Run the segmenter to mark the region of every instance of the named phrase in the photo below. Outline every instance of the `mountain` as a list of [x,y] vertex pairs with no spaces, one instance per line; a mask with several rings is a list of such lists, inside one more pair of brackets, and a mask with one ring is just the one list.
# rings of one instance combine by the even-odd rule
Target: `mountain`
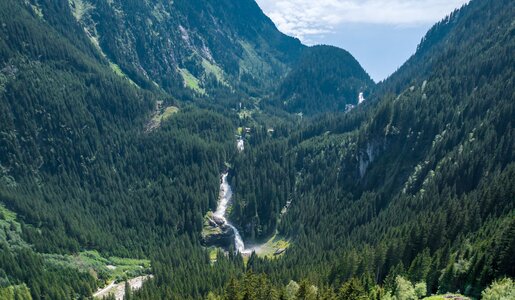
[[[271,20],[264,15],[256,3],[250,0],[232,1],[227,0],[221,1],[191,0],[165,1],[160,0],[138,1],[72,0],[69,8],[87,35],[104,55],[134,82],[146,88],[154,84],[174,95],[181,96],[185,87],[199,95],[212,94],[218,89],[245,91],[250,94],[254,95],[269,87],[289,69],[304,47],[299,41],[279,32]],[[68,13],[64,4],[63,13]]]
[[[245,169],[237,173],[248,174],[236,182],[235,195],[247,199],[253,194],[274,192],[280,200],[285,194],[290,202],[287,213],[281,216],[277,234],[295,245],[283,258],[273,262],[253,256],[246,267],[256,274],[271,274],[262,278],[250,275],[227,286],[224,295],[243,295],[253,293],[252,283],[287,294],[292,288],[302,295],[308,294],[312,285],[329,300],[338,295],[343,299],[382,298],[412,299],[399,290],[405,288],[405,282],[421,283],[422,295],[460,291],[470,296],[481,297],[481,291],[495,279],[514,276],[512,253],[515,242],[514,227],[515,192],[514,137],[514,45],[513,1],[487,1],[475,0],[434,26],[423,39],[416,53],[391,77],[379,85],[368,103],[346,114],[330,114],[318,119],[305,128],[296,130],[283,137],[283,144],[275,140],[259,143],[259,152],[276,164],[274,168],[287,173],[272,171],[249,150],[246,159],[256,171],[249,175]],[[266,216],[259,207],[270,207],[269,201],[257,201],[258,220],[265,224]],[[300,284],[276,284],[283,278],[295,279]],[[256,187],[261,192],[248,195],[247,186]],[[243,220],[253,219],[253,212],[248,212]],[[509,284],[505,294],[513,292],[514,286]],[[343,296],[353,290],[357,298]],[[276,185],[260,187],[261,181]],[[378,282],[382,287],[373,287]]]
[[[414,299],[430,293],[458,292],[477,298],[494,280],[510,277],[493,285],[490,290],[510,293],[513,289],[514,201],[514,131],[513,126],[514,4],[507,0],[474,0],[433,27],[422,41],[416,53],[393,76],[376,86],[348,52],[328,46],[307,47],[278,31],[253,0],[135,1],[99,0],[8,0],[0,3],[0,299],[89,299],[98,289],[131,279],[148,278],[137,292],[126,288],[126,299],[336,299]],[[232,245],[225,249],[205,246],[202,238],[208,221],[226,224],[233,239],[236,231],[256,254],[235,254]],[[220,194],[221,174],[226,174],[233,193],[226,217],[231,226],[213,216]],[[368,101],[349,111],[345,106],[356,103],[362,91]],[[300,111],[310,118],[297,118]]]
[[[22,1],[2,1],[0,5],[0,214],[0,298],[14,291],[24,294],[28,291],[33,299],[72,299],[91,296],[96,289],[117,278],[142,275],[148,272],[148,264],[123,258],[148,258],[164,245],[184,245],[173,253],[205,255],[200,247],[191,245],[191,237],[201,229],[203,213],[217,204],[219,169],[235,149],[232,142],[234,126],[232,121],[218,113],[178,104],[171,96],[158,90],[140,88],[98,51],[71,14],[61,13],[70,7],[68,2],[48,1],[35,4]],[[127,265],[117,270],[107,267],[113,265]]]
[[374,83],[353,56],[345,50],[330,46],[314,46],[305,50],[298,61],[280,84],[273,97],[275,104],[291,113],[302,113],[306,115],[326,112],[345,111],[351,105],[357,106],[360,93],[368,96],[374,86]]

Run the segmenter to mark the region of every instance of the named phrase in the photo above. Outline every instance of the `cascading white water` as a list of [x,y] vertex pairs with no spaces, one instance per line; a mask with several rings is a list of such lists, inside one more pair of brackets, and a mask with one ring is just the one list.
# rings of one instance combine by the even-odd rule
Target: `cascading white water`
[[245,250],[245,245],[241,236],[239,232],[236,227],[231,224],[225,217],[226,212],[232,197],[232,190],[229,184],[227,178],[229,173],[224,173],[221,178],[220,191],[218,205],[216,211],[214,212],[214,216],[222,220],[228,226],[232,228],[234,232],[235,244],[236,251],[242,253],[250,252]]

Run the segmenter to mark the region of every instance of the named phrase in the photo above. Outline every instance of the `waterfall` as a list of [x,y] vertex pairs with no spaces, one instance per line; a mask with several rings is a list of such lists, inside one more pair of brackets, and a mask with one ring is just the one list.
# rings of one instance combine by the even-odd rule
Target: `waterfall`
[[220,192],[218,205],[216,210],[213,215],[218,218],[222,220],[225,224],[233,229],[234,233],[234,242],[236,251],[242,253],[247,253],[244,242],[239,232],[236,227],[231,224],[227,219],[225,215],[228,207],[232,198],[232,190],[229,184],[227,178],[229,173],[224,173],[221,177]]

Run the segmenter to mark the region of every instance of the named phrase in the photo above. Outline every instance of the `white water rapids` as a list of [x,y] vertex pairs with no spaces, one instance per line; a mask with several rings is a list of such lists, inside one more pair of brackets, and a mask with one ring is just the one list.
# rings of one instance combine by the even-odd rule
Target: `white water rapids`
[[232,190],[229,184],[227,178],[229,173],[223,173],[221,177],[220,191],[218,205],[216,211],[214,212],[214,216],[223,220],[226,225],[232,228],[234,232],[235,246],[235,250],[243,254],[250,253],[251,250],[245,250],[245,245],[241,236],[239,232],[236,227],[231,224],[227,219],[225,215],[228,207],[230,203],[232,196]]

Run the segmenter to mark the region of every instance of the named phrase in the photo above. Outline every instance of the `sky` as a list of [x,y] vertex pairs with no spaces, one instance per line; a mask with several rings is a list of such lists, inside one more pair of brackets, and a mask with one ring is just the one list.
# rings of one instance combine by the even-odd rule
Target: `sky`
[[324,44],[337,46],[348,51],[353,55],[376,82],[381,81],[391,74],[407,60],[415,51],[420,41],[430,27],[457,8],[468,2],[468,0],[257,0],[258,4],[282,32],[298,38],[307,45]]

